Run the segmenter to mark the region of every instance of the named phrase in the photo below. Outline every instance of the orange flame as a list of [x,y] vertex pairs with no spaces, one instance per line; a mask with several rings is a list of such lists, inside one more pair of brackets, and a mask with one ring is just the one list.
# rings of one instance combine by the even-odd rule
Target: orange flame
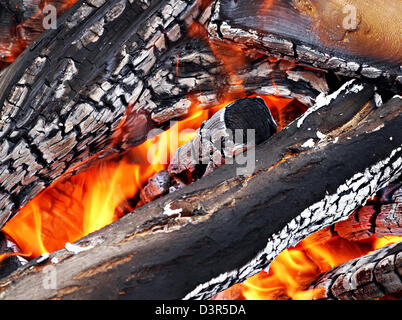
[[323,289],[308,290],[314,280],[315,280],[323,273],[345,262],[368,254],[373,251],[390,244],[402,241],[402,237],[388,237],[378,238],[375,236],[366,241],[355,242],[342,239],[337,236],[333,237],[328,234],[328,228],[324,230],[308,237],[301,242],[294,248],[290,248],[282,252],[271,264],[269,274],[263,272],[247,280],[242,286],[243,290],[242,293],[243,297],[249,300],[303,300],[320,299]]
[[[222,104],[210,110],[195,110],[185,119],[176,123],[172,128],[134,148],[118,161],[103,161],[91,169],[62,182],[56,183],[27,204],[17,215],[6,224],[3,230],[18,246],[25,255],[36,257],[46,252],[52,252],[63,247],[68,242],[73,242],[92,232],[96,231],[118,219],[122,213],[118,211],[121,206],[131,209],[127,201],[136,196],[143,186],[152,175],[165,169],[171,156],[177,148],[192,138],[194,134],[185,129],[196,129],[215,112],[225,105]],[[175,140],[179,140],[174,149],[169,149]],[[178,133],[178,137],[173,136]]]
[[[136,198],[143,187],[151,176],[158,172],[166,169],[171,157],[178,148],[194,137],[195,131],[201,126],[202,122],[208,119],[216,112],[232,101],[228,101],[208,109],[199,108],[195,99],[188,116],[184,119],[177,122],[169,129],[129,151],[126,155],[118,159],[102,161],[92,168],[68,179],[55,183],[31,201],[13,218],[4,226],[3,230],[17,245],[25,256],[36,257],[46,252],[52,252],[64,247],[67,242],[71,243],[115,221],[125,213],[133,210],[141,203],[137,200],[136,204],[132,205],[131,200]],[[275,119],[280,122],[286,107],[291,109],[293,99],[281,99],[271,96],[264,96],[263,98],[271,110]],[[297,111],[293,117],[298,116]]]
[[263,15],[265,15],[269,10],[273,4],[274,2],[274,0],[265,0],[261,5],[259,9],[259,13]]

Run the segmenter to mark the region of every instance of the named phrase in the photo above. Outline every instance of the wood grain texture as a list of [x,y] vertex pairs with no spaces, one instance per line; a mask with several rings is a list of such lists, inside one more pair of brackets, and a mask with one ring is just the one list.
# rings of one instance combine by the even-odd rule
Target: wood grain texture
[[[352,74],[370,78],[391,78],[399,84],[401,73],[400,67],[402,62],[401,39],[400,31],[402,26],[400,16],[402,12],[402,5],[400,1],[396,0],[387,1],[383,0],[367,1],[349,0],[330,0],[326,1],[312,0],[295,0],[291,1],[281,0],[261,0],[243,1],[221,0],[217,2],[216,14],[210,29],[211,34],[216,37],[250,45],[259,46],[263,50],[291,57],[300,61],[327,69],[332,69],[343,74]],[[351,8],[355,11],[355,23],[350,22]]]

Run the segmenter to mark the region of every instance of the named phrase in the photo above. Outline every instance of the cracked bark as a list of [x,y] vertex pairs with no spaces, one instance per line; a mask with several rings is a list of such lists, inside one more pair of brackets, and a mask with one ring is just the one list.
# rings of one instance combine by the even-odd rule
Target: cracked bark
[[[194,20],[207,25],[211,10],[203,1],[177,0],[164,1],[80,0],[64,15],[59,19],[57,30],[47,30],[30,45],[0,76],[0,137],[2,141],[0,147],[0,226],[17,213],[19,209],[47,186],[60,177],[66,178],[89,167],[95,160],[124,152],[145,139],[151,128],[158,127],[166,128],[169,121],[186,115],[192,102],[196,101],[203,108],[222,102],[224,92],[239,92],[238,84],[232,80],[221,60],[215,56],[204,39],[188,37],[187,30]],[[299,66],[290,66],[280,61],[273,61],[252,51],[240,52],[244,60],[244,67],[237,70],[237,76],[243,83],[243,94],[270,94],[297,99],[310,107],[319,93],[327,91],[328,87],[323,72],[307,70]]]
[[387,295],[397,296],[402,294],[402,242],[376,250],[376,251],[366,256],[352,260],[333,269],[322,275],[311,288],[314,289],[322,289],[321,293],[315,298],[319,299],[354,300],[371,300],[383,297]]
[[[95,299],[99,298],[120,299],[202,299],[209,298],[237,282],[241,282],[266,267],[284,249],[295,244],[308,235],[346,218],[372,195],[401,174],[402,152],[402,134],[399,129],[402,123],[401,98],[397,96],[381,108],[375,108],[372,101],[374,90],[372,85],[352,81],[324,101],[320,100],[309,112],[256,148],[256,169],[253,175],[237,175],[238,164],[226,165],[188,187],[149,203],[103,229],[80,240],[75,244],[86,250],[76,254],[65,249],[52,253],[47,260],[35,259],[0,282],[0,298],[25,299]],[[57,288],[53,290],[36,290],[46,275],[41,271],[50,264],[57,271]],[[376,145],[376,152],[369,151],[366,145]]]

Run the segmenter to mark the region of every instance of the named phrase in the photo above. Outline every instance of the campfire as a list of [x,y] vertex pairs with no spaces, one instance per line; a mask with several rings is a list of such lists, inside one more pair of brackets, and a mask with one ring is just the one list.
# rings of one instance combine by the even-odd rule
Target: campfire
[[16,7],[1,5],[0,70],[0,298],[5,299],[259,299],[399,299],[402,292],[401,214],[402,202],[401,70],[400,29],[383,21],[398,21],[402,8],[398,1],[384,2],[376,10],[356,0],[346,7],[341,1],[284,1],[178,0],[156,1],[97,0],[59,1],[22,0]]

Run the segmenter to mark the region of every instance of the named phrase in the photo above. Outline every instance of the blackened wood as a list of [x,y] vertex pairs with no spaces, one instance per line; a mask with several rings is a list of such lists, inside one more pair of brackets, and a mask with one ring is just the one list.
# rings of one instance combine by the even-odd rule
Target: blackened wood
[[[0,70],[6,67],[10,64],[45,30],[43,22],[46,16],[49,16],[49,11],[45,10],[45,6],[50,5],[54,7],[56,12],[56,20],[64,13],[75,3],[75,0],[47,0],[46,2],[39,0],[0,0]],[[53,17],[53,22],[57,22]]]
[[7,239],[4,233],[0,233],[0,278],[3,278],[9,275],[13,272],[20,268],[23,264],[27,262],[26,260],[14,254],[19,251],[16,245]]
[[277,132],[277,125],[268,107],[262,98],[257,97],[255,98],[249,98],[241,99],[229,105],[225,108],[224,121],[226,128],[231,131],[233,136],[235,135],[235,131],[239,130],[243,131],[243,141],[247,146],[247,130],[251,129],[255,131],[255,139],[253,142],[254,146],[259,144],[265,141],[274,134]]
[[[155,127],[167,128],[170,120],[186,116],[193,101],[204,108],[224,102],[223,93],[232,92],[244,95],[253,94],[276,94],[281,97],[296,98],[308,105],[312,105],[319,93],[329,90],[322,72],[302,70],[298,67],[283,69],[283,63],[252,53],[240,52],[245,61],[237,72],[237,76],[243,86],[239,89],[239,82],[233,82],[222,61],[216,57],[205,38],[191,38],[186,32],[195,20],[207,24],[211,11],[208,2],[175,0],[170,1],[80,0],[64,15],[58,19],[57,30],[46,30],[0,75],[0,227],[37,194],[60,177],[64,179],[91,166],[98,159],[123,153],[135,145],[145,140],[150,130]],[[227,49],[225,54],[232,55]]]
[[200,129],[197,130],[195,137],[176,151],[168,167],[168,171],[171,176],[188,184],[197,180],[203,176],[210,173],[223,164],[231,161],[235,155],[264,142],[272,136],[277,130],[277,125],[268,107],[262,98],[256,97],[254,98],[245,98],[229,104],[224,108],[220,110],[209,119],[203,122]]
[[366,256],[349,261],[323,274],[312,289],[322,289],[315,291],[317,294],[316,299],[357,300],[372,300],[384,297],[385,295],[399,297],[402,293],[402,283],[401,279],[402,273],[402,242],[379,249]]
[[[240,164],[222,166],[208,176],[181,190],[151,202],[103,229],[84,238],[76,243],[80,250],[64,249],[52,253],[46,261],[34,260],[0,282],[0,297],[4,299],[98,299],[149,299],[208,298],[236,283],[243,281],[267,266],[284,249],[295,244],[308,235],[344,219],[371,196],[401,174],[402,152],[402,100],[397,96],[381,108],[375,108],[369,101],[373,95],[373,86],[353,81],[328,98],[322,100],[307,114],[256,148],[256,169],[254,175],[237,175]],[[47,274],[40,271],[46,266],[52,266],[57,274],[56,289],[38,290]],[[374,153],[367,145],[376,146]]]
[[[281,0],[270,1],[262,0],[244,1],[218,0],[216,4],[213,20],[209,27],[210,33],[213,37],[255,47],[260,47],[262,51],[267,51],[280,56],[284,55],[305,63],[327,69],[331,69],[341,74],[366,77],[396,84],[400,91],[402,76],[401,69],[402,53],[400,47],[401,36],[399,31],[402,26],[399,17],[402,11],[402,3],[397,0],[378,0],[373,3],[352,0],[347,3],[339,0],[319,1],[321,0],[293,1]],[[393,24],[388,21],[398,21]]]

